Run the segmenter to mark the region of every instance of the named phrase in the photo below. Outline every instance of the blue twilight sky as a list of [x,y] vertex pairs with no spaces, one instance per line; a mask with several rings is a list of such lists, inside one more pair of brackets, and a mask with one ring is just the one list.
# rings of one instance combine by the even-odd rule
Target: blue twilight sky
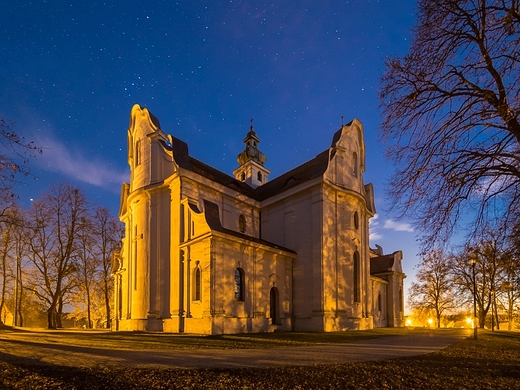
[[54,182],[68,181],[85,189],[90,199],[117,212],[121,182],[128,180],[126,132],[128,128],[130,108],[136,103],[148,108],[160,121],[163,130],[187,142],[192,156],[230,175],[237,166],[236,157],[243,149],[242,141],[248,130],[250,116],[261,141],[259,148],[268,158],[266,165],[273,178],[303,163],[329,147],[334,133],[343,122],[358,118],[364,125],[367,156],[365,181],[374,183],[378,213],[371,225],[371,246],[381,245],[387,254],[401,248],[404,252],[404,266],[409,282],[413,277],[413,266],[418,262],[415,234],[406,222],[393,219],[384,211],[387,206],[385,191],[392,167],[384,158],[384,149],[377,139],[381,118],[378,106],[378,88],[386,57],[406,54],[410,41],[410,30],[415,21],[416,9],[415,0],[303,0],[151,1],[19,0],[4,2],[0,16],[2,40],[0,47],[0,116],[15,122],[13,129],[44,148],[44,153],[30,163],[37,180],[27,179],[19,188],[21,203],[26,207]]

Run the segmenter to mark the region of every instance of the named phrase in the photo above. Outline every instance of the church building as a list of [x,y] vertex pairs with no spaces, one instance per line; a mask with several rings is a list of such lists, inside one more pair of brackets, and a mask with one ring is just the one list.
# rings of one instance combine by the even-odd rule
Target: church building
[[324,332],[404,325],[402,252],[384,255],[380,246],[373,250],[369,246],[369,220],[375,213],[373,186],[362,181],[365,168],[365,144],[362,124],[356,119],[331,135],[331,146],[311,160],[273,179],[266,165],[266,155],[260,151],[260,139],[252,125],[244,138],[244,150],[237,156],[238,166],[230,176],[192,157],[185,142],[163,132],[158,119],[145,108],[136,105],[132,108],[128,136],[128,163],[130,167],[130,181],[122,186],[119,217],[126,227],[121,251],[114,254],[112,268],[115,290],[115,319],[112,324],[113,330],[138,330],[180,333],[219,334],[288,331]]

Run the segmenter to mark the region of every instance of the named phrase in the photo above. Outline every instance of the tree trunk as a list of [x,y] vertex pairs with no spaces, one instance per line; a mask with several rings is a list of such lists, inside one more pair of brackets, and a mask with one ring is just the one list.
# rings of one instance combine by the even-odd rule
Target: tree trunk
[[[497,330],[500,330],[500,324],[499,320],[498,311],[495,305],[495,321]],[[496,301],[495,304],[496,306]]]
[[487,315],[488,310],[483,310],[476,313],[478,314],[479,328],[484,329],[485,327],[485,322]]
[[60,295],[60,297],[58,305],[58,309],[56,315],[56,322],[57,328],[63,328],[62,322],[63,306],[63,299]]
[[4,322],[1,317],[4,309],[4,305],[6,292],[7,282],[7,265],[6,265],[8,237],[8,232],[4,232],[3,246],[2,255],[2,277],[3,275],[2,282],[2,288],[0,300],[0,324]]
[[15,320],[17,324],[17,326],[23,327],[22,303],[23,295],[23,288],[22,271],[19,258],[18,256],[17,263],[17,277],[16,275],[18,290],[17,302],[15,302],[15,314],[17,315],[17,319]]
[[57,328],[56,323],[56,306],[54,302],[49,308],[47,311],[48,323],[48,329],[55,329]]
[[21,282],[20,280],[20,284],[19,291],[20,295],[19,300],[17,304],[17,313],[18,317],[17,326],[21,327],[25,326],[23,324],[22,304],[23,291],[23,287]]

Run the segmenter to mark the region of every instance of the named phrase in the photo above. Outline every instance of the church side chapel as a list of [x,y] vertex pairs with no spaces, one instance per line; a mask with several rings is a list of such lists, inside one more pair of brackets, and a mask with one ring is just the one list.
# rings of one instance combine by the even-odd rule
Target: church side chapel
[[163,132],[158,119],[145,108],[136,105],[132,108],[128,136],[128,163],[130,167],[130,181],[122,186],[119,216],[125,227],[122,249],[113,256],[112,274],[115,280],[115,315],[113,330],[136,330],[180,333],[221,334],[284,331],[303,331],[324,332],[371,328],[381,326],[403,326],[403,291],[402,252],[385,255],[379,246],[373,251],[369,246],[369,220],[375,213],[373,186],[362,181],[365,168],[365,149],[362,123],[357,120],[341,127],[331,138],[331,146],[311,160],[271,180],[266,157],[260,150],[260,140],[252,125],[244,139],[244,150],[237,156],[238,166],[231,177],[192,157],[185,142]]

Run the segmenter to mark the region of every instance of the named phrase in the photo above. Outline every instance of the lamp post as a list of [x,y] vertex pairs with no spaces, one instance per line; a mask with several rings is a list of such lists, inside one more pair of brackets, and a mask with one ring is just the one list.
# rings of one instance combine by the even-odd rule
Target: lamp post
[[474,325],[473,323],[474,331],[474,339],[477,340],[478,336],[477,325],[477,321],[476,300],[476,284],[475,271],[476,259],[472,258],[470,261],[472,267],[473,281],[473,299],[474,319]]

